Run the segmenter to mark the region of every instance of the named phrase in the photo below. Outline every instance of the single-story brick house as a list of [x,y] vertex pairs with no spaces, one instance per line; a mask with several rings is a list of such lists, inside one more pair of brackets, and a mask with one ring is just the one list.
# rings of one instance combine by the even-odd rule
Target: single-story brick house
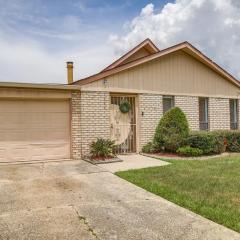
[[[192,130],[238,129],[240,82],[204,55],[189,43],[185,42],[160,51],[151,40],[147,39],[99,73],[84,79],[73,82],[73,63],[68,61],[68,84],[63,85],[0,83],[0,162],[27,161],[57,159],[78,159],[89,153],[89,144],[98,137],[114,139],[119,146],[118,153],[124,153],[139,152],[144,144],[152,139],[157,124],[163,113],[173,106],[178,106],[185,112]],[[121,113],[119,106],[123,100],[130,102],[131,108],[128,113]]]
[[[89,147],[89,143],[97,137],[102,137],[115,139],[120,145],[119,152],[129,152],[140,151],[143,145],[150,141],[154,134],[156,126],[163,113],[173,106],[178,106],[185,112],[192,130],[236,129],[239,127],[238,120],[239,119],[238,100],[240,97],[240,84],[236,79],[186,41],[166,49],[160,50],[155,46],[151,40],[147,39],[141,43],[122,57],[99,73],[73,83],[81,87],[81,134],[82,154],[87,154]],[[128,119],[123,119],[117,106],[124,97],[134,105]]]

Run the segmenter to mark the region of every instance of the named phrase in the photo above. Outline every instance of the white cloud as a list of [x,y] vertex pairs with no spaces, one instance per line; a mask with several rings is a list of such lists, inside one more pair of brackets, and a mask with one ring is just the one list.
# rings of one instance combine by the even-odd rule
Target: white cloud
[[104,37],[105,32],[98,30],[95,26],[91,27],[81,22],[81,18],[75,15],[70,15],[56,16],[45,18],[44,14],[38,14],[34,12],[37,8],[32,5],[32,1],[26,0],[13,0],[4,5],[2,0],[0,1],[5,8],[0,8],[0,81],[15,82],[52,83],[66,83],[66,61],[74,61],[74,79],[77,80],[81,78],[95,73],[109,64],[113,56],[110,46],[107,46]]
[[25,39],[25,40],[11,42],[5,41],[1,38],[0,45],[0,81],[9,82],[22,82],[45,83],[66,83],[66,61],[74,61],[74,79],[77,80],[81,78],[95,73],[100,70],[109,63],[112,57],[111,49],[104,46],[99,45],[96,47],[78,48],[68,48],[57,51],[50,52],[41,45],[33,41]]
[[153,13],[154,9],[154,5],[150,3],[151,4],[149,4],[145,7],[143,8],[141,12],[141,16],[149,16]]
[[[125,52],[149,36],[161,49],[183,41],[188,41],[197,47],[214,60],[240,79],[240,5],[238,0],[177,0],[173,3],[168,3],[159,11],[155,11],[153,4],[149,4],[142,9],[141,13],[128,24],[128,30],[126,34],[122,36],[117,35],[111,36],[110,40],[117,54]],[[126,28],[126,24],[123,26]]]

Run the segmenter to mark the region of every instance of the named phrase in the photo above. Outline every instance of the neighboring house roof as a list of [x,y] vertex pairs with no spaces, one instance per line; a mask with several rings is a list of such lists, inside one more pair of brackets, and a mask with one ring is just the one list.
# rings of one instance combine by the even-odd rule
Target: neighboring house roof
[[152,54],[156,53],[160,51],[154,43],[148,38],[146,39],[131,50],[118,59],[100,72],[103,72],[112,69],[119,66],[123,65],[123,64],[131,61],[131,58],[135,57],[134,61],[135,60],[139,59],[141,55],[139,54],[137,57],[137,53],[144,49],[146,52],[145,56],[148,56]]
[[144,57],[135,60],[130,62],[128,62],[122,65],[118,65],[114,67],[109,68],[111,65],[106,69],[103,71],[99,73],[83,79],[74,82],[73,84],[83,85],[88,84],[92,82],[97,81],[104,78],[117,73],[128,69],[162,57],[180,50],[184,51],[195,58],[199,61],[206,65],[214,71],[216,72],[231,82],[239,87],[240,87],[240,82],[234,77],[229,73],[218,65],[192,45],[187,42],[183,42],[178,44]]

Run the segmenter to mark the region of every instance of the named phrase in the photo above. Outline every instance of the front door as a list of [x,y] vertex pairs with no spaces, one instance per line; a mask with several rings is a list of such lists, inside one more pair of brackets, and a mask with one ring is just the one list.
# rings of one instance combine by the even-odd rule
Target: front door
[[[111,132],[111,139],[114,140],[116,145],[117,145],[116,152],[117,154],[121,154],[132,153],[136,152],[136,120],[135,101],[135,97],[133,96],[128,96],[120,95],[122,96],[116,95],[118,96],[111,96],[111,108],[110,112],[111,112],[110,116]],[[122,112],[120,109],[120,105],[124,102],[128,102],[130,107],[128,112]]]

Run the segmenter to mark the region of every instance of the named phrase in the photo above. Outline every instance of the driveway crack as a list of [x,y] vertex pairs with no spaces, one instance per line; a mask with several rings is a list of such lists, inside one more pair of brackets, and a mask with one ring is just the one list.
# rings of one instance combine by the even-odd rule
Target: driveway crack
[[89,225],[88,221],[87,221],[86,217],[83,216],[79,214],[79,213],[74,207],[73,205],[72,207],[77,215],[78,218],[80,222],[84,224],[87,228],[87,231],[90,232],[93,237],[95,237],[95,239],[100,240],[100,239],[95,232]]

